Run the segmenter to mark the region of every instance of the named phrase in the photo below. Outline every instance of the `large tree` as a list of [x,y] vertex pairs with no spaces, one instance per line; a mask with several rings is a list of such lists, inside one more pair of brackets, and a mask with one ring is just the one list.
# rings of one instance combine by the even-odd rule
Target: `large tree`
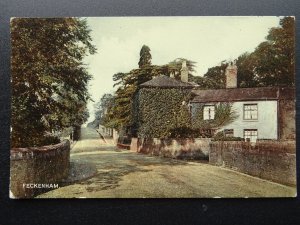
[[86,55],[95,53],[96,49],[91,42],[90,32],[86,20],[75,18],[55,18],[51,19],[31,18],[14,18],[11,22],[11,39],[12,53],[11,57],[12,93],[12,120],[11,124],[12,128],[11,141],[13,147],[23,147],[44,144],[45,135],[73,125],[78,126],[85,122],[88,116],[86,106],[89,96],[87,89],[87,85],[92,76],[87,71],[83,60]]
[[[238,68],[238,87],[279,86],[295,86],[295,21],[293,17],[285,17],[281,19],[278,27],[271,28],[264,42],[260,43],[252,53],[243,53],[235,60]],[[216,66],[208,69],[207,73],[205,74],[203,78],[193,78],[203,88],[225,88],[225,69],[228,64],[223,61],[220,66]]]
[[138,62],[139,68],[140,68],[144,66],[148,66],[151,65],[151,61],[152,57],[150,51],[151,51],[149,47],[147,45],[143,45],[140,51],[140,57],[139,64]]
[[214,88],[218,89],[219,88],[225,88],[226,84],[226,79],[225,74],[226,68],[228,65],[229,64],[225,61],[222,61],[220,65],[213,67],[208,69],[207,73],[203,76],[205,80],[203,85],[204,87],[213,89]]
[[239,87],[257,87],[258,85],[258,81],[256,76],[255,75],[255,69],[257,65],[257,57],[255,53],[244,53],[237,58],[236,63],[238,69],[237,74],[237,82]]
[[[152,79],[152,78],[163,74],[167,76],[174,75],[175,79],[180,79],[180,72],[183,60],[187,61],[187,66],[189,70],[190,77],[194,71],[195,63],[193,61],[181,58],[178,58],[165,65],[152,65],[148,63],[143,64],[140,68],[131,70],[130,72],[124,73],[120,72],[113,75],[113,79],[115,82],[114,86],[118,86],[117,90],[114,97],[114,103],[109,112],[107,116],[109,116],[109,119],[105,119],[107,120],[106,126],[112,127],[119,130],[122,128],[133,128],[135,121],[133,114],[134,114],[133,108],[134,100],[135,93],[138,91],[139,85]],[[141,53],[146,50],[150,47],[145,48],[145,44],[141,49]]]
[[255,73],[257,76],[258,85],[263,86],[287,86],[295,84],[295,21],[293,17],[286,17],[280,20],[280,26],[270,29],[268,36],[266,37],[266,41],[262,43],[256,48],[255,53],[257,60],[257,65],[255,69]]

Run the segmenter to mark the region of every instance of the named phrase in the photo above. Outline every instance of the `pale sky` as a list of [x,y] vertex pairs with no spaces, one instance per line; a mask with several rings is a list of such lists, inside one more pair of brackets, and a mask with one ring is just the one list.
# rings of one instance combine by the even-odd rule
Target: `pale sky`
[[[92,39],[98,50],[96,54],[85,58],[88,65],[88,70],[94,77],[89,86],[89,91],[95,101],[99,100],[103,94],[113,92],[113,82],[112,77],[115,73],[122,72],[128,72],[133,69],[138,68],[139,54],[141,48],[144,44],[150,47],[152,58],[152,64],[157,65],[163,65],[177,58],[186,58],[196,62],[196,75],[202,76],[206,73],[208,68],[218,65],[224,60],[234,60],[240,55],[245,52],[252,52],[258,44],[264,41],[270,28],[279,26],[279,17],[258,17],[253,17],[103,17],[87,18],[88,23],[91,30]],[[88,105],[90,113],[89,122],[94,119],[94,113],[93,104],[91,101]]]

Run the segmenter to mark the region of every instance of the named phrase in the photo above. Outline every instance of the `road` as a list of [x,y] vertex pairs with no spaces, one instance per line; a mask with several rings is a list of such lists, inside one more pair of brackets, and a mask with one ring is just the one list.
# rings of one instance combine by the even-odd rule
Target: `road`
[[295,196],[295,188],[286,186],[236,172],[231,170],[210,165],[206,163],[194,162],[155,157],[136,153],[126,150],[122,150],[116,149],[112,142],[105,143],[100,139],[98,134],[95,130],[88,128],[82,128],[82,139],[77,142],[71,151],[71,161],[94,165],[96,166],[97,172],[95,176],[89,179],[73,184],[61,187],[38,196],[38,198],[165,198],[196,198],[225,197],[229,198],[238,197],[291,197]]

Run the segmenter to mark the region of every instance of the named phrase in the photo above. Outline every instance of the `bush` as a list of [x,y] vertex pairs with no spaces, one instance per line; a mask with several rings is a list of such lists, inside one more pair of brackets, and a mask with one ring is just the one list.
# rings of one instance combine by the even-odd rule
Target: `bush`
[[194,138],[199,136],[199,130],[197,130],[187,127],[178,127],[180,128],[175,128],[170,130],[170,134],[169,137],[172,138]]
[[60,138],[56,136],[51,135],[48,135],[44,136],[44,138],[40,140],[39,146],[51,145],[60,143]]
[[225,138],[217,139],[213,138],[212,141],[245,141],[245,139],[240,137],[223,137]]
[[225,136],[223,131],[218,132],[213,138],[212,141],[245,141],[245,139],[240,137],[227,137]]

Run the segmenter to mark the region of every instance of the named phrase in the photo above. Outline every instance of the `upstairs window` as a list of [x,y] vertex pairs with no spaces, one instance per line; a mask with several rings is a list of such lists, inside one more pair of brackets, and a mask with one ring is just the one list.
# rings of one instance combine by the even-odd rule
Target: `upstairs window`
[[257,104],[244,104],[244,120],[257,120],[258,118],[258,109]]
[[203,112],[203,119],[206,120],[211,120],[215,118],[215,106],[213,105],[206,105],[205,107],[204,105]]

